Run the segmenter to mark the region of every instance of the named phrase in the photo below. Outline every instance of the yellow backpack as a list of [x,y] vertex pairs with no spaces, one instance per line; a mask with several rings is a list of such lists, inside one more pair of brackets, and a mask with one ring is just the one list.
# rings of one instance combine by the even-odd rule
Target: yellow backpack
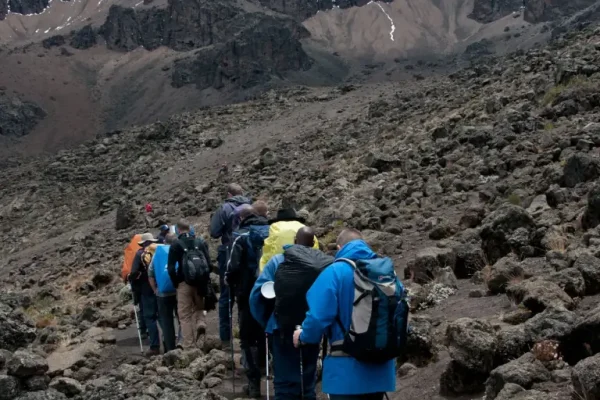
[[[283,246],[293,244],[297,233],[299,229],[305,226],[305,225],[297,221],[280,221],[270,225],[269,236],[265,239],[259,266],[260,272],[262,272],[265,266],[271,258],[277,254],[283,254]],[[319,250],[319,244],[317,239],[315,236],[315,243],[314,248]]]

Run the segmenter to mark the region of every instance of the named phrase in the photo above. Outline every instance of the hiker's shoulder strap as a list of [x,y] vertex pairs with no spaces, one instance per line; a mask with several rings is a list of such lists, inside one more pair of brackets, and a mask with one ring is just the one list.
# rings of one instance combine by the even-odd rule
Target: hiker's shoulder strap
[[355,262],[349,259],[345,258],[338,258],[333,261],[335,262],[344,262],[348,264],[354,269],[357,267]]

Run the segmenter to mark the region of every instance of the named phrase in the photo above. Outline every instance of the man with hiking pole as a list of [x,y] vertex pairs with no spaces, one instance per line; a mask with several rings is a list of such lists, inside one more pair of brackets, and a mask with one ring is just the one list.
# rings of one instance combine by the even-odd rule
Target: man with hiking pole
[[339,235],[336,242],[338,250],[335,262],[321,273],[306,295],[309,309],[301,327],[294,332],[294,346],[299,347],[309,344],[318,344],[324,334],[328,336],[331,346],[331,352],[324,361],[322,390],[333,400],[382,400],[386,392],[394,392],[396,383],[395,359],[403,353],[407,337],[408,307],[405,290],[395,273],[392,259],[379,256],[369,248],[359,231],[345,228]]

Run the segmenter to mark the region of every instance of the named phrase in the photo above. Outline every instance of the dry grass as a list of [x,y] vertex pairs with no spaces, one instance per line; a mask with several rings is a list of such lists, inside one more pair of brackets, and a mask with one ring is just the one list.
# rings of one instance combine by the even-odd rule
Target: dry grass
[[560,95],[567,89],[575,87],[579,87],[582,88],[590,85],[590,80],[586,76],[578,75],[571,78],[567,83],[555,86],[548,90],[544,96],[542,100],[542,105],[547,106],[553,104]]
[[507,201],[512,204],[517,206],[521,206],[522,202],[521,198],[517,194],[513,193],[512,194],[508,196]]

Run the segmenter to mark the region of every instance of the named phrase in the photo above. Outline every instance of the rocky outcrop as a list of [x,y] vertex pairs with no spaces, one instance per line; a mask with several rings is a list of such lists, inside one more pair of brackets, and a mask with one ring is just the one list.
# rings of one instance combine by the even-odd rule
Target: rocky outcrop
[[12,12],[26,15],[31,14],[38,14],[42,12],[46,8],[49,6],[50,0],[8,0],[9,9]]
[[0,0],[0,21],[4,20],[6,16],[8,13],[9,8],[8,7],[8,0]]
[[151,50],[163,45],[179,51],[201,50],[176,62],[172,76],[173,87],[181,87],[188,84],[194,84],[201,89],[210,87],[221,88],[228,83],[245,89],[267,81],[272,77],[291,70],[308,70],[312,63],[302,48],[299,40],[308,36],[308,31],[292,19],[272,16],[260,13],[249,13],[228,1],[218,2],[191,2],[172,0],[167,8],[155,8],[139,11],[114,5],[99,32],[105,39],[108,47],[114,50],[129,51],[141,46]]
[[239,33],[235,38],[224,43],[200,50],[193,58],[180,60],[175,63],[172,81],[173,87],[181,87],[188,84],[195,84],[197,88],[202,89],[213,87],[219,89],[228,84],[243,88],[248,88],[269,81],[273,75],[278,75],[283,72],[293,70],[306,70],[310,68],[312,62],[302,48],[298,38],[306,32],[300,26],[296,31],[281,25],[278,21],[272,18],[263,18]]
[[[370,3],[370,0],[323,0],[315,1],[293,0],[250,0],[256,3],[275,11],[291,16],[297,20],[302,21],[314,15],[319,11],[331,10],[332,8],[337,7],[344,9],[352,7],[360,7]],[[388,3],[394,0],[382,0],[382,2]]]
[[64,45],[66,42],[64,36],[60,35],[55,35],[43,40],[42,42],[42,46],[47,49],[49,49],[53,47],[58,47]]
[[70,46],[74,48],[82,50],[87,49],[92,47],[97,44],[96,33],[91,25],[87,25],[74,33],[70,41]]
[[25,136],[46,116],[46,112],[40,107],[34,103],[27,101],[22,101],[18,98],[9,96],[0,91],[0,136],[19,137]]
[[520,12],[523,4],[525,5],[524,16],[525,20],[532,23],[536,23],[554,20],[570,15],[595,3],[595,0],[572,0],[567,2],[560,0],[529,0],[524,2],[521,0],[475,0],[473,11],[470,17],[482,23],[488,23],[516,12]]
[[3,329],[0,329],[0,349],[4,349],[14,351],[21,347],[25,347],[35,339],[35,329],[32,322],[21,312],[17,309],[15,309],[7,304],[0,303],[0,325]]

